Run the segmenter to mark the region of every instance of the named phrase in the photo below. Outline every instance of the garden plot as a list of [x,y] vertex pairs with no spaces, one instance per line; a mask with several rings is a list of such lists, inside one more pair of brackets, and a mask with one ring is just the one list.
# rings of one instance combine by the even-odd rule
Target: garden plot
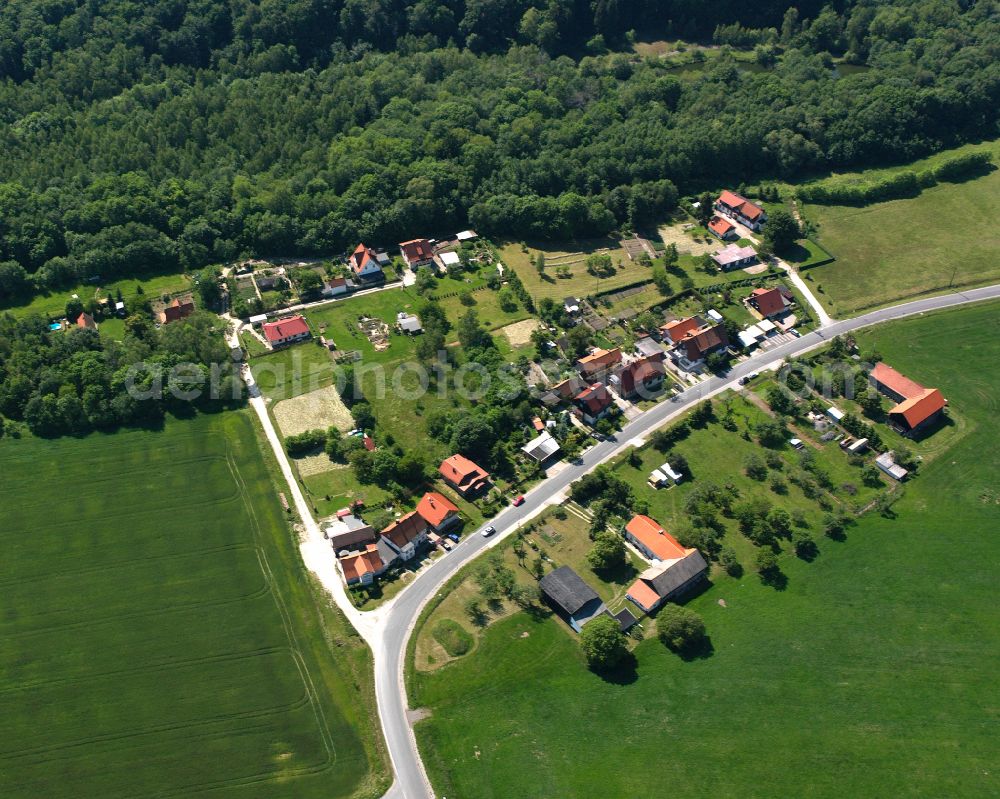
[[531,342],[531,336],[533,332],[541,327],[540,321],[536,319],[528,319],[502,327],[499,332],[505,336],[512,347],[519,347],[527,345]]
[[676,244],[678,253],[698,256],[714,252],[721,248],[722,244],[707,236],[696,239],[688,229],[693,230],[698,229],[689,223],[684,224],[679,223],[659,228],[658,232],[665,245]]
[[297,435],[309,430],[324,429],[334,426],[343,431],[351,430],[355,424],[349,410],[344,404],[335,386],[328,386],[291,399],[280,401],[273,408],[274,417],[284,437]]

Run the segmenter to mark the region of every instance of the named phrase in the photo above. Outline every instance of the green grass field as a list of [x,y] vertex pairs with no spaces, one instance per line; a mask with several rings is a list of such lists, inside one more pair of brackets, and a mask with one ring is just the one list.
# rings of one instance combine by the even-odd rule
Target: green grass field
[[816,286],[822,286],[821,301],[835,315],[846,315],[913,297],[1000,280],[1000,234],[995,225],[987,223],[984,214],[1000,197],[1000,171],[960,183],[943,183],[926,189],[915,198],[876,203],[862,208],[841,206],[807,205],[805,215],[818,226],[818,239],[838,260],[809,272]]
[[371,716],[370,656],[347,625],[316,592],[304,571],[248,414],[231,413],[168,424],[163,432],[130,431],[75,440],[0,440],[0,486],[3,604],[0,631],[0,790],[5,797],[95,797],[220,795],[265,797],[378,795],[387,784]]
[[[784,555],[780,563],[789,580],[783,592],[762,585],[755,575],[722,579],[688,603],[705,618],[714,648],[710,656],[685,662],[653,639],[637,645],[635,670],[606,681],[587,670],[574,635],[555,618],[516,613],[490,626],[472,653],[435,671],[411,673],[411,705],[428,707],[433,714],[416,727],[421,750],[438,794],[475,797],[638,796],[669,790],[669,796],[928,796],[979,797],[997,794],[996,728],[1000,718],[996,664],[1000,658],[1000,619],[996,612],[996,564],[1000,554],[1000,491],[995,367],[1000,344],[983,334],[1000,310],[996,303],[885,326],[861,336],[867,346],[875,344],[892,364],[940,386],[973,429],[944,456],[924,465],[894,507],[897,517],[865,516],[842,543],[821,539],[819,557],[810,564]],[[724,458],[718,465],[720,476],[734,467]]]

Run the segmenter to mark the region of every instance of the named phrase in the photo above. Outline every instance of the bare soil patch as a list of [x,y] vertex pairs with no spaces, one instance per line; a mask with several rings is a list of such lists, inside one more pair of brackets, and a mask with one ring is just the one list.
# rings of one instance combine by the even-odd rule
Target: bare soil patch
[[326,472],[349,468],[348,464],[343,464],[332,461],[325,453],[319,452],[319,453],[295,459],[295,463],[301,476],[306,477]]
[[680,223],[661,227],[658,231],[665,245],[675,244],[679,254],[688,254],[696,256],[711,253],[721,248],[721,244],[713,240],[695,239],[688,231],[684,230],[685,224]]
[[542,325],[538,319],[528,319],[508,325],[499,330],[507,339],[513,347],[523,346],[530,343],[532,333]]
[[274,415],[283,436],[287,437],[299,434],[311,429],[324,429],[335,426],[344,432],[354,428],[354,422],[350,412],[344,404],[335,386],[329,386],[291,399],[280,401],[273,408]]

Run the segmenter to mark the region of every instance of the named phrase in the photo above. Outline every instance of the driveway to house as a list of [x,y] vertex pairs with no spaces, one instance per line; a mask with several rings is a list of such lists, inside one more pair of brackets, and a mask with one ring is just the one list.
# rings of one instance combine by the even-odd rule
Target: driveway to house
[[[791,265],[779,258],[775,257],[774,261],[778,267],[785,271],[795,288],[803,295],[815,314],[821,328],[825,328],[832,324],[833,319],[814,295],[808,285]],[[726,217],[735,227],[740,237],[749,239],[755,244],[759,244],[759,236],[751,229],[734,219]]]
[[[489,522],[498,531],[489,537],[481,535],[482,528],[469,532],[454,550],[421,571],[404,591],[374,611],[362,613],[354,607],[336,569],[333,553],[311,513],[248,366],[243,368],[252,406],[260,420],[302,520],[304,535],[300,548],[307,567],[314,572],[361,635],[370,644],[373,653],[378,714],[396,779],[386,796],[395,799],[423,799],[434,796],[422,764],[411,725],[404,676],[407,645],[421,611],[454,574],[488,548],[493,547],[546,508],[563,501],[572,483],[704,400],[737,385],[739,379],[754,371],[780,368],[784,361],[824,345],[830,338],[884,322],[1000,297],[1000,284],[899,304],[847,320],[831,321],[826,326],[736,364],[725,376],[713,376],[662,402],[628,423],[618,435],[594,445],[565,467],[526,493],[523,505],[506,509]],[[231,346],[238,346],[239,320],[226,334]]]

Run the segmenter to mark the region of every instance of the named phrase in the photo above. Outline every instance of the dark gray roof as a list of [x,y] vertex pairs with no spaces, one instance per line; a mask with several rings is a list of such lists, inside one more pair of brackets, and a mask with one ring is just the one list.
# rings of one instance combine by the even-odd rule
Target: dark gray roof
[[709,566],[699,551],[696,550],[683,558],[666,567],[663,571],[648,581],[652,587],[661,598],[668,597],[695,577],[705,572]]
[[628,608],[624,608],[615,614],[611,614],[608,610],[608,614],[617,621],[622,631],[626,632],[638,621]]
[[574,570],[566,565],[556,569],[543,577],[540,582],[540,586],[543,592],[569,615],[573,615],[589,602],[599,598],[596,592],[582,580]]

